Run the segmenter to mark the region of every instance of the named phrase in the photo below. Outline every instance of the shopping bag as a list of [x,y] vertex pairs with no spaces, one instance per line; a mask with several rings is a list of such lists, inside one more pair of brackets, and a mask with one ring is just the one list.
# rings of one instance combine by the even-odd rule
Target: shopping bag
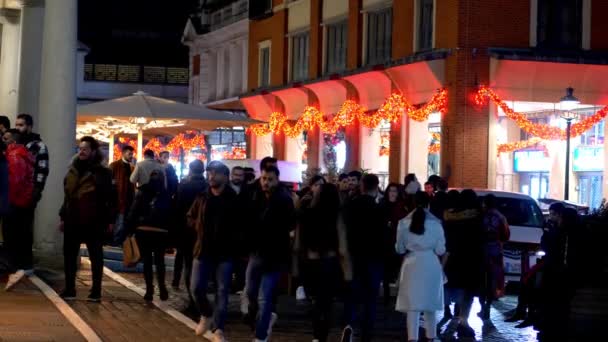
[[123,265],[126,267],[133,267],[139,262],[140,258],[140,253],[136,239],[134,235],[130,235],[132,236],[127,237],[123,244]]

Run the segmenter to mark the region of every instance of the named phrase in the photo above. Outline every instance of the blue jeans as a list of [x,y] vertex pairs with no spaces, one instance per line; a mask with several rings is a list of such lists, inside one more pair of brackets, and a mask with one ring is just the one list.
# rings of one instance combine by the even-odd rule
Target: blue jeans
[[114,246],[121,247],[126,238],[125,223],[125,214],[118,214],[113,233],[113,240],[112,242]]
[[252,255],[249,261],[246,273],[246,290],[249,301],[249,316],[256,317],[259,308],[258,295],[261,287],[263,298],[263,303],[260,315],[256,325],[255,338],[261,340],[265,340],[268,336],[268,331],[272,314],[274,307],[274,301],[277,290],[280,272],[276,271],[265,271],[263,268],[263,262],[261,258]]
[[212,316],[213,310],[211,305],[207,296],[208,283],[212,272],[216,269],[217,289],[215,303],[214,324],[214,328],[224,330],[226,320],[228,304],[228,298],[231,285],[233,266],[233,261],[224,261],[220,262],[211,260],[207,258],[194,259],[190,289],[193,297],[201,316],[208,318]]
[[361,320],[361,340],[365,342],[372,340],[372,335],[374,324],[376,317],[376,309],[380,286],[383,278],[383,269],[381,261],[373,261],[364,259],[352,258],[353,274],[353,279],[350,283],[350,289],[349,294],[345,300],[344,310],[345,320],[345,325],[353,325],[356,319],[357,305],[363,305],[363,314]]

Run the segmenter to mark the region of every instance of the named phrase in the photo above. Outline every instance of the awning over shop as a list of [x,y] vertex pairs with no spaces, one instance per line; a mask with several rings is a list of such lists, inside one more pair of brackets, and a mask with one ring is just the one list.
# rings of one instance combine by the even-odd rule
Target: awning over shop
[[585,104],[608,104],[608,65],[563,63],[553,62],[508,60],[492,58],[490,66],[490,87],[505,100],[544,102],[557,102],[564,95],[566,87],[574,87],[576,96]]
[[394,92],[401,92],[410,103],[419,104],[428,101],[444,83],[445,68],[444,59],[438,59],[400,65],[380,70],[369,70],[357,73],[350,73],[341,77],[331,78],[296,86],[291,86],[258,94],[242,97],[241,101],[251,117],[260,120],[267,120],[273,111],[281,111],[284,107],[284,112],[290,120],[298,119],[307,105],[313,105],[326,114],[332,114],[337,112],[346,99],[358,99],[358,103],[371,110],[376,110]]

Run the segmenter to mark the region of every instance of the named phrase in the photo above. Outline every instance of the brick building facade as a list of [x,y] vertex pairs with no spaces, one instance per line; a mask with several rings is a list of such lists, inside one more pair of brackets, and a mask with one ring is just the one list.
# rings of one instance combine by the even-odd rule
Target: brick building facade
[[[505,173],[504,163],[513,163],[513,155],[497,155],[501,125],[510,132],[508,142],[519,140],[519,129],[504,121],[504,114],[493,105],[475,106],[473,99],[479,84],[488,85],[505,99],[511,102],[557,104],[568,86],[574,87],[582,103],[598,106],[607,103],[606,83],[599,78],[608,72],[606,61],[608,42],[603,35],[608,26],[602,15],[608,11],[608,3],[596,0],[572,0],[558,3],[544,0],[483,1],[459,0],[273,0],[267,7],[250,17],[248,93],[241,96],[241,101],[252,117],[267,121],[270,113],[278,111],[286,114],[290,120],[296,120],[306,105],[316,106],[327,114],[336,113],[339,103],[352,98],[374,111],[391,92],[400,92],[412,103],[425,104],[438,88],[448,89],[448,111],[440,120],[441,133],[440,172],[454,187],[497,188],[520,191],[518,171],[512,169],[509,185],[499,184],[497,175]],[[390,153],[388,167],[391,180],[400,181],[409,171],[424,177],[427,139],[426,126],[405,118],[390,126]],[[361,126],[346,129],[346,169],[363,167],[371,142]],[[253,156],[261,140],[273,146],[273,152],[278,158],[298,160],[299,156],[291,157],[290,137],[252,138]],[[308,167],[322,165],[320,134],[307,132]],[[564,195],[556,181],[565,174],[553,165],[549,193],[554,197]],[[308,77],[301,77],[302,52],[307,60],[305,70]],[[344,51],[344,61],[333,62]],[[524,105],[523,112],[533,111]]]

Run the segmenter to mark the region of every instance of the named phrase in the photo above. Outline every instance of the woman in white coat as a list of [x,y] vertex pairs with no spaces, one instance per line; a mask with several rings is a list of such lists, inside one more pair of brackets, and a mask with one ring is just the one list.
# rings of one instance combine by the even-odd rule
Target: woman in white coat
[[416,201],[416,209],[408,216],[400,221],[397,233],[396,252],[402,255],[406,253],[401,269],[396,310],[407,314],[407,321],[408,341],[418,341],[419,322],[420,314],[424,312],[424,322],[427,339],[434,341],[436,337],[436,311],[442,311],[444,302],[443,293],[444,277],[440,259],[446,252],[444,232],[440,220],[431,214],[427,209],[429,198],[426,193],[418,192],[415,197]]

